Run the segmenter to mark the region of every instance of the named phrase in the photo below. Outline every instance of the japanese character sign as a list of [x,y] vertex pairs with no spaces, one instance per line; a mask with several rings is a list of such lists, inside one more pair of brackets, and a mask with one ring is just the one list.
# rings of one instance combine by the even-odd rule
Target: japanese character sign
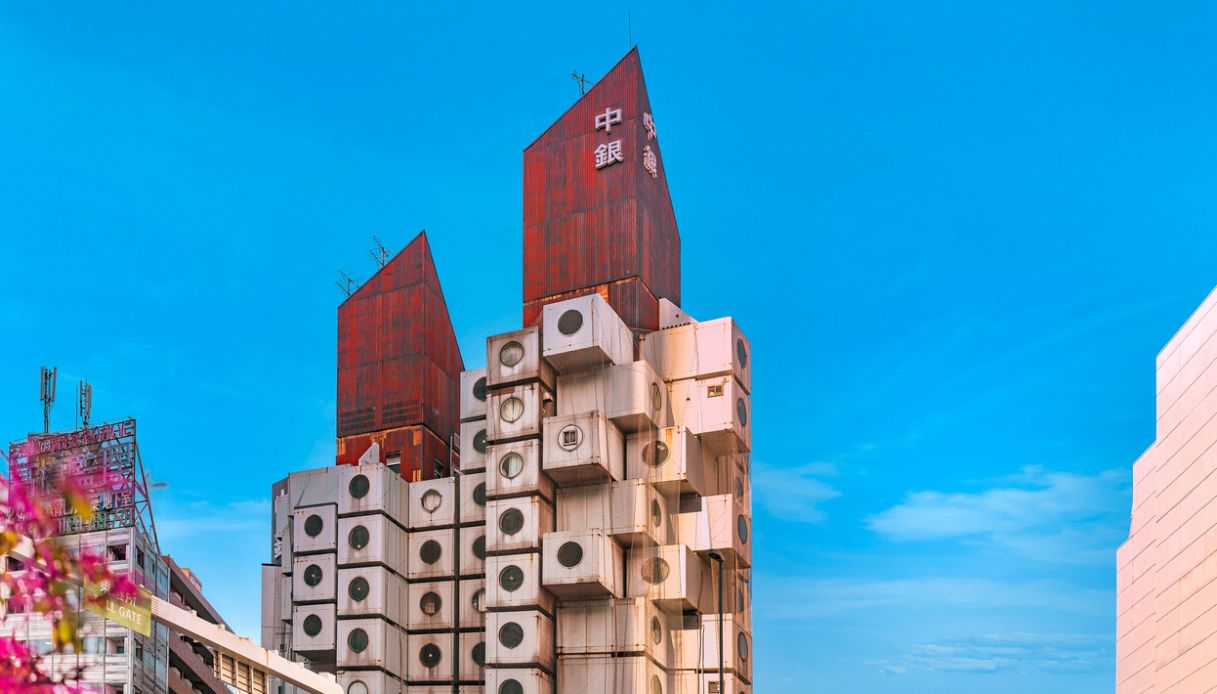
[[594,151],[595,157],[595,165],[597,169],[601,169],[616,163],[623,161],[622,140],[615,140],[598,146]]
[[595,130],[605,129],[606,133],[611,133],[611,126],[622,122],[622,112],[620,108],[612,109],[607,107],[604,113],[595,115]]
[[654,140],[656,137],[656,128],[654,120],[650,113],[643,113],[643,125],[646,130],[648,140]]
[[657,178],[658,174],[657,167],[657,158],[655,153],[649,145],[643,147],[643,155],[642,160],[644,169],[650,174],[652,178]]

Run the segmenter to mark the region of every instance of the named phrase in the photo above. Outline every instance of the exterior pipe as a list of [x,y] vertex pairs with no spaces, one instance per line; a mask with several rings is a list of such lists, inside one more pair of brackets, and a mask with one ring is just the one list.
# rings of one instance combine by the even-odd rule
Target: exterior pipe
[[718,633],[719,687],[720,694],[725,693],[724,642],[724,615],[723,584],[724,558],[718,551],[710,551],[708,557],[717,563],[718,567]]

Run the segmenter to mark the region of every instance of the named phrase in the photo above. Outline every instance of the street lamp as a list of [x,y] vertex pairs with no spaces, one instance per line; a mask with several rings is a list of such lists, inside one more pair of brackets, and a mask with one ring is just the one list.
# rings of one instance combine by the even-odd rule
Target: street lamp
[[710,559],[716,562],[718,566],[718,646],[719,672],[719,693],[725,692],[724,659],[724,618],[723,595],[723,580],[724,560],[722,555],[717,551],[710,551],[708,555]]

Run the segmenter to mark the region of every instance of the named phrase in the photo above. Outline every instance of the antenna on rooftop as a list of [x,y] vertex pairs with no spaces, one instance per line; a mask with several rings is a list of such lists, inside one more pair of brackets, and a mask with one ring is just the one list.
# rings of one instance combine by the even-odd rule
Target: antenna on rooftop
[[49,368],[45,367],[41,367],[40,386],[40,399],[43,404],[44,416],[44,434],[49,433],[49,415],[55,399],[57,378],[57,367]]
[[385,267],[388,261],[389,253],[377,236],[373,235],[371,238],[376,245],[376,249],[368,251],[373,258],[373,259],[379,266],[381,268]]
[[354,292],[358,284],[358,281],[350,277],[345,271],[339,270],[338,273],[341,279],[335,282],[339,289],[343,291],[347,297],[350,297]]
[[79,384],[78,405],[78,412],[81,422],[83,428],[88,429],[91,415],[92,397],[92,386],[85,380]]
[[586,88],[588,84],[585,74],[578,73],[577,71],[573,71],[571,75],[572,79],[577,83],[580,89],[581,96],[586,94]]

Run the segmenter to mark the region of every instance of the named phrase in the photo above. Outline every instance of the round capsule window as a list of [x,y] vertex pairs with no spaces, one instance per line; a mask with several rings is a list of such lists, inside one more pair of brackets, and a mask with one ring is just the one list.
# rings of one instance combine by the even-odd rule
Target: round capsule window
[[473,501],[478,506],[484,506],[486,502],[486,484],[483,482],[476,485],[473,491]]
[[442,599],[437,593],[428,591],[420,599],[419,606],[424,615],[433,616],[438,613],[442,605]]
[[642,455],[644,462],[653,467],[658,467],[664,464],[668,459],[670,455],[670,450],[667,444],[662,441],[657,441],[646,444],[643,448]]
[[748,539],[748,525],[746,517],[740,513],[737,518],[737,532],[741,541],[746,543]]
[[435,488],[427,491],[422,495],[421,502],[422,508],[429,513],[432,513],[438,509],[442,503],[442,495]]
[[662,391],[658,383],[653,382],[650,387],[651,406],[653,410],[658,411],[662,408],[663,400]]
[[498,694],[524,694],[524,689],[522,684],[518,681],[514,679],[508,679],[501,683],[498,690]]
[[746,367],[748,360],[748,355],[747,348],[742,338],[738,338],[736,342],[737,359],[741,368]]
[[477,589],[471,598],[471,604],[477,613],[481,613],[485,612],[485,589]]
[[515,396],[511,396],[501,402],[499,410],[501,419],[506,422],[510,423],[514,423],[522,417],[525,408],[522,400]]
[[439,543],[434,540],[426,540],[420,548],[420,559],[427,564],[435,564],[440,558],[442,553],[442,549]]
[[659,645],[662,641],[663,633],[662,625],[658,617],[653,616],[650,623],[650,631],[652,643],[655,645]]
[[574,424],[568,424],[558,432],[558,444],[563,450],[572,451],[576,449],[581,445],[583,438],[583,433],[580,427]]
[[513,565],[509,565],[502,570],[499,575],[499,582],[501,587],[508,592],[513,592],[520,588],[524,580],[524,574],[520,567]]
[[476,451],[481,454],[485,454],[487,446],[487,437],[485,429],[480,429],[475,435],[473,439],[473,446]]
[[742,479],[738,478],[735,481],[735,495],[737,499],[741,501],[744,499],[745,489],[744,483]]
[[362,474],[358,474],[350,479],[348,486],[348,491],[353,498],[360,499],[367,495],[370,489],[370,483],[368,477]]
[[368,635],[364,629],[360,628],[356,628],[349,633],[347,640],[348,646],[354,653],[361,653],[366,649],[369,643]]
[[348,594],[351,599],[356,602],[361,602],[368,596],[370,589],[368,581],[363,577],[356,577],[350,581],[348,588]]
[[307,517],[304,524],[305,533],[310,537],[316,537],[322,532],[324,525],[322,518],[316,514],[312,514]]
[[746,661],[749,656],[749,644],[746,635],[742,633],[740,633],[737,638],[737,651],[741,659]]
[[657,675],[652,675],[650,679],[649,690],[649,694],[663,694],[663,689],[661,681]]
[[524,464],[523,458],[518,453],[512,452],[502,457],[499,464],[499,470],[502,476],[508,479],[513,479],[519,475],[522,471]]
[[513,649],[521,644],[525,635],[522,626],[515,622],[508,622],[501,627],[498,633],[498,637],[501,644],[509,649]]
[[434,644],[426,644],[419,650],[419,661],[424,667],[429,669],[437,666],[440,662],[442,658],[442,654],[439,647]]
[[363,682],[359,680],[354,680],[347,688],[347,694],[370,694],[367,685]]
[[471,655],[472,659],[477,666],[482,667],[485,665],[485,642],[480,641],[471,648]]
[[306,567],[303,576],[303,580],[307,586],[314,587],[320,583],[323,577],[323,572],[320,566],[316,564],[311,564]]
[[524,515],[519,509],[511,508],[501,513],[498,523],[500,530],[507,535],[513,535],[519,532],[524,526]]
[[559,317],[558,324],[558,331],[565,335],[571,336],[577,333],[582,327],[584,320],[582,313],[577,310],[572,309],[565,312]]
[[666,580],[670,572],[669,564],[662,557],[653,557],[645,560],[641,567],[641,575],[644,580],[654,585]]
[[736,612],[742,613],[746,611],[747,607],[745,592],[742,588],[737,588],[736,593]]
[[662,507],[657,499],[652,499],[649,508],[652,525],[657,528],[661,526],[663,518]]
[[746,405],[744,400],[742,397],[737,399],[737,414],[741,426],[746,426],[748,414]]
[[486,400],[487,392],[487,381],[485,377],[480,377],[475,382],[473,386],[473,394],[476,399],[483,402]]
[[321,632],[323,624],[321,618],[315,614],[309,614],[304,620],[302,626],[304,632],[307,636],[314,637],[318,635]]
[[500,363],[504,366],[509,367],[513,367],[520,363],[524,355],[524,347],[519,341],[512,340],[502,346],[499,353]]
[[583,556],[583,548],[578,542],[568,541],[560,546],[557,552],[557,558],[560,564],[567,568],[573,568],[581,563]]
[[351,548],[358,550],[365,548],[368,544],[370,540],[370,535],[368,529],[362,525],[356,525],[348,534],[348,541]]
[[476,558],[480,559],[484,559],[486,554],[485,545],[485,536],[480,536],[473,541],[473,552]]

